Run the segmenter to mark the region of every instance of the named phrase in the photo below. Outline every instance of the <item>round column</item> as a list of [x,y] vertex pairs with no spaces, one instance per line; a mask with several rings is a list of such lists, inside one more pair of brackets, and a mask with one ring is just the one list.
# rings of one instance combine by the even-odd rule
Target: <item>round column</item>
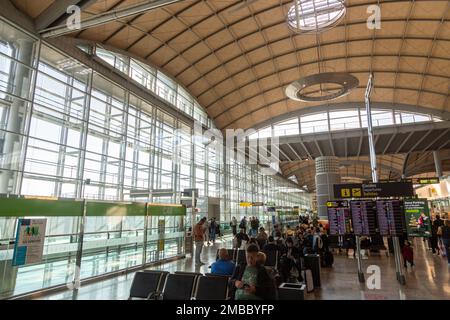
[[315,162],[316,170],[316,178],[315,176],[316,186],[317,201],[318,211],[318,217],[321,219],[328,219],[327,212],[326,202],[330,200],[334,200],[333,184],[340,184],[339,161],[337,157],[329,156],[325,156],[316,158]]

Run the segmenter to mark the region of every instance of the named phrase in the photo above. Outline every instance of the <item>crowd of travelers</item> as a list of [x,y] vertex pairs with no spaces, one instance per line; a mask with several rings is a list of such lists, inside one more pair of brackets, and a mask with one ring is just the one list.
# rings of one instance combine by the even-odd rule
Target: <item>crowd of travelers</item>
[[[218,251],[218,260],[211,265],[211,274],[230,276],[230,287],[233,297],[237,300],[275,299],[278,285],[283,282],[296,283],[303,281],[301,259],[306,254],[314,253],[324,255],[329,252],[327,244],[327,231],[321,224],[311,220],[307,217],[300,217],[298,226],[292,227],[288,225],[275,224],[272,231],[268,232],[261,224],[257,217],[244,217],[238,222],[234,216],[230,223],[233,234],[233,249],[243,249],[246,253],[244,263],[235,263],[229,255],[228,250],[223,248]],[[204,237],[204,226],[206,222],[205,217],[194,227],[194,236],[196,236],[196,249],[201,248]],[[276,267],[270,268],[265,266],[267,255],[272,251],[277,251],[278,261]],[[197,249],[196,258],[196,263],[201,265],[200,257],[201,251]]]
[[[330,249],[328,225],[324,226],[317,220],[312,220],[307,216],[301,216],[297,225],[293,227],[289,225],[275,224],[270,232],[263,227],[257,217],[243,217],[239,222],[234,216],[230,223],[233,235],[233,249],[244,249],[246,253],[245,263],[236,264],[229,255],[228,250],[223,248],[218,251],[218,260],[211,265],[211,273],[221,275],[231,276],[230,286],[235,300],[274,299],[277,293],[276,287],[283,282],[294,283],[303,281],[301,261],[306,254],[320,254],[322,267],[330,267],[333,263],[333,255]],[[437,214],[432,221],[432,234],[428,240],[433,253],[447,258],[450,265],[450,220],[443,220]],[[201,251],[205,241],[214,243],[216,235],[221,233],[214,218],[208,222],[206,218],[202,218],[194,228],[194,238],[196,246],[196,265],[203,265],[204,263],[200,261]],[[405,268],[409,265],[414,267],[414,255],[412,245],[406,235],[400,238],[401,250]],[[352,233],[348,233],[341,238],[341,243],[339,250],[343,248],[348,256],[351,249],[354,257],[356,253],[356,236]],[[272,251],[278,251],[278,261],[276,269],[265,267],[266,255]],[[369,249],[377,241],[377,237],[361,237],[361,249]],[[383,243],[381,235],[379,240]]]

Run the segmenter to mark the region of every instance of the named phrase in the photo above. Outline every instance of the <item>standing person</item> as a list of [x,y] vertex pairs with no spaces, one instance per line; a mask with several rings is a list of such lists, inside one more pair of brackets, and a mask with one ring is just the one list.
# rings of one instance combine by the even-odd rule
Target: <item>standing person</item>
[[211,220],[209,227],[209,237],[213,245],[215,244],[216,233],[217,225],[215,218],[214,216]]
[[200,260],[202,250],[204,243],[204,236],[205,234],[204,229],[204,225],[206,221],[206,218],[202,218],[194,227],[193,232],[194,232],[195,250],[195,264],[197,265],[201,265],[205,264]]
[[449,265],[450,265],[450,220],[445,220],[445,221],[444,225],[439,228],[438,235],[440,235],[441,236],[443,245],[446,251],[447,260]]
[[256,238],[260,248],[263,248],[267,242],[268,237],[266,231],[265,233],[265,229],[262,227],[260,227],[259,230],[259,232]]
[[439,236],[438,235],[438,231],[440,226],[438,219],[440,220],[439,215],[436,215],[436,217],[432,224],[431,232],[430,245],[431,243],[432,253],[433,255],[437,253],[438,256],[440,253],[440,248],[438,240]]
[[250,220],[251,231],[250,229],[250,237],[256,237],[258,232],[257,227],[258,223],[255,217],[251,217],[253,218]]
[[241,220],[239,226],[240,229],[244,229],[245,234],[246,233],[247,223],[246,216],[244,216]]
[[206,241],[206,246],[209,246],[210,240],[209,234],[209,230],[210,220],[208,221],[206,217],[204,217],[205,221],[203,225],[204,239],[205,243]]
[[[437,233],[440,227],[444,226],[444,222],[441,218],[439,214],[436,214],[435,219],[433,222],[432,228],[433,227],[437,228],[436,229],[436,233]],[[442,238],[441,236],[437,234],[437,244],[439,248],[442,244]]]
[[315,231],[313,235],[313,246],[312,248],[313,252],[317,254],[320,253],[323,247],[323,241],[322,243],[321,233],[319,227],[316,227]]
[[249,236],[245,233],[245,229],[244,228],[240,228],[240,233],[237,234],[235,238],[236,238],[236,248],[240,249],[242,245],[242,241],[246,241],[247,244],[250,240]]
[[412,268],[414,265],[414,259],[413,250],[409,241],[405,240],[404,245],[402,249],[402,254],[404,261],[404,267],[407,268],[407,263],[409,263]]
[[237,233],[237,219],[233,216],[231,221],[230,223],[231,229],[232,227],[232,233],[234,237]]

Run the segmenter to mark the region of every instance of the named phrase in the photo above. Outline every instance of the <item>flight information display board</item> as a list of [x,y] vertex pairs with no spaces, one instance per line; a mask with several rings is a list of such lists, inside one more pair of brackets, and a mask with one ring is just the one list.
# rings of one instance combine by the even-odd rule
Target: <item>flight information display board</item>
[[330,235],[343,235],[350,232],[350,210],[348,201],[328,201],[327,206],[329,226]]
[[400,236],[403,234],[404,228],[403,203],[399,200],[378,200],[376,202],[378,223],[379,231],[381,236]]
[[352,220],[353,230],[354,234],[360,236],[368,236],[376,234],[376,213],[377,215],[376,205],[375,201],[351,201],[350,203]]

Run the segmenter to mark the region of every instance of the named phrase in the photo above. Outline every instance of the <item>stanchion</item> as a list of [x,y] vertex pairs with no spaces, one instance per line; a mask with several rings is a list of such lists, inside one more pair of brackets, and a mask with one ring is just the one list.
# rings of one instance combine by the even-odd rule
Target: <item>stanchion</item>
[[395,259],[396,269],[397,280],[398,280],[400,284],[404,285],[407,283],[406,282],[401,262],[400,247],[399,240],[398,236],[393,236],[392,239]]
[[358,278],[360,283],[364,283],[365,282],[365,278],[362,266],[361,246],[360,240],[360,236],[356,236],[356,248],[357,252],[356,253],[358,269]]

